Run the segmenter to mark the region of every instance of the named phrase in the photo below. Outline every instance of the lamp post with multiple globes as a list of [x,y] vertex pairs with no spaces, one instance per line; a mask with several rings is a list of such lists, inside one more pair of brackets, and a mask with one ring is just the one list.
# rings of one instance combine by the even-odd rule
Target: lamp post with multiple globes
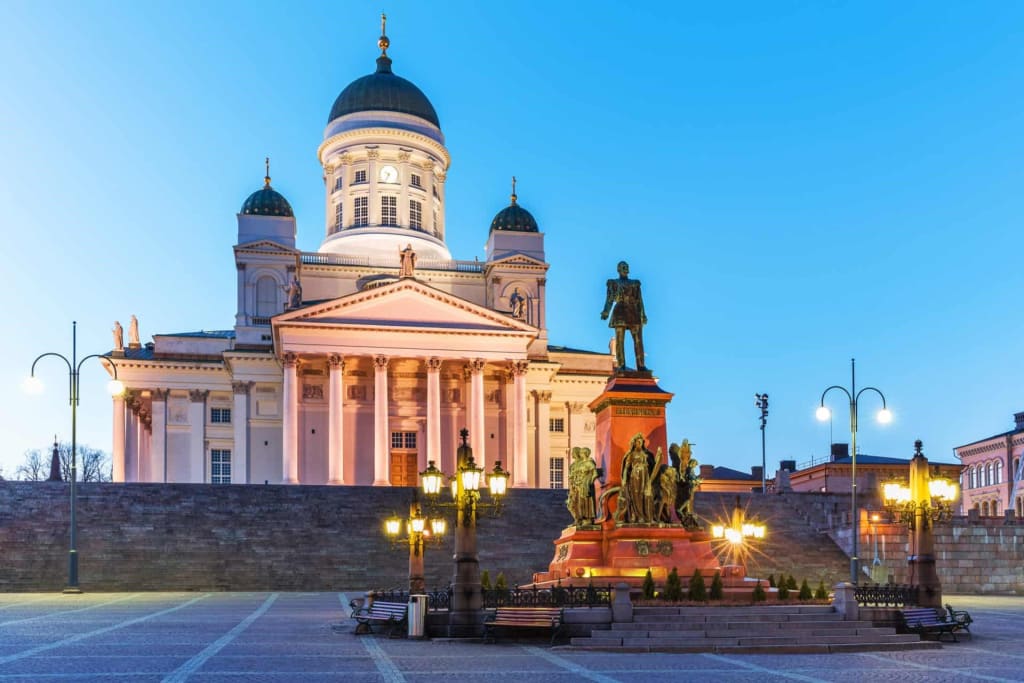
[[428,518],[423,515],[417,498],[415,494],[410,504],[408,519],[404,520],[406,535],[404,539],[399,537],[402,531],[403,521],[399,516],[392,516],[385,520],[385,533],[395,544],[407,540],[409,551],[409,595],[425,593],[424,562],[424,551],[427,537],[439,543],[446,530],[446,521],[440,517]]
[[874,387],[864,387],[858,391],[856,387],[855,366],[855,360],[851,358],[851,385],[849,390],[839,385],[830,386],[822,393],[819,406],[816,412],[816,417],[822,421],[830,420],[831,412],[824,404],[825,397],[832,390],[838,390],[846,394],[849,401],[851,441],[851,505],[852,527],[851,582],[856,585],[859,581],[859,560],[858,556],[859,534],[859,517],[857,503],[857,457],[856,440],[858,425],[858,413],[859,399],[864,392],[869,391],[877,393],[882,401],[882,408],[877,415],[878,421],[883,424],[889,423],[892,418],[891,412],[887,409],[885,397],[880,390]]
[[[476,465],[468,441],[468,430],[460,430],[461,443],[457,452],[456,475],[450,478],[451,503],[438,503],[446,476],[429,460],[427,470],[420,473],[422,488],[432,505],[450,505],[456,508],[455,543],[454,557],[455,565],[449,621],[449,637],[472,637],[480,634],[482,626],[483,598],[481,586],[476,526],[478,508],[485,505],[479,502],[481,480],[484,470]],[[487,505],[498,508],[507,488],[508,475],[497,461],[488,478],[489,489],[494,502]]]
[[117,368],[108,355],[92,354],[77,360],[77,323],[73,321],[71,359],[57,352],[47,352],[39,355],[32,363],[30,374],[25,383],[25,388],[31,393],[41,393],[43,384],[35,375],[36,364],[42,359],[49,356],[57,357],[65,362],[69,371],[69,401],[71,408],[71,443],[69,541],[68,583],[64,593],[81,593],[78,578],[77,527],[77,505],[77,410],[80,394],[79,388],[81,367],[86,360],[97,358],[110,365],[113,370],[113,379],[108,382],[107,387],[111,395],[117,396],[124,392],[124,386],[117,378]]

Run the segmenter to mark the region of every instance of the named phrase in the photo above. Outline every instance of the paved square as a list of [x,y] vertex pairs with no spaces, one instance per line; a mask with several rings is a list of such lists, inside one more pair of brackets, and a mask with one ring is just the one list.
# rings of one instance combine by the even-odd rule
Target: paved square
[[[321,681],[386,682],[432,682],[445,680],[642,682],[795,680],[800,681],[1024,681],[1024,597],[948,596],[949,602],[972,613],[974,638],[945,644],[943,650],[829,655],[591,654],[527,643],[482,644],[450,641],[413,641],[352,634],[352,622],[343,620],[349,597],[344,593],[100,593],[69,596],[58,594],[0,594],[0,681],[216,681],[317,682]],[[344,630],[331,629],[344,622]]]

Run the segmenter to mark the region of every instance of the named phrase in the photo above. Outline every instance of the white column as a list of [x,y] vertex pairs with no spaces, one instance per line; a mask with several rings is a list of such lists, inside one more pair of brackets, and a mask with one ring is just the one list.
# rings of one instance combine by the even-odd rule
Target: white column
[[152,391],[151,439],[149,475],[149,481],[162,483],[166,481],[166,401],[169,391],[165,389],[157,389]]
[[486,458],[485,447],[486,443],[485,424],[485,404],[483,372],[485,361],[481,359],[475,359],[470,363],[471,381],[471,406],[470,444],[473,450],[474,458],[477,466],[486,470]]
[[374,407],[374,486],[390,486],[390,447],[388,385],[387,369],[389,360],[386,356],[379,355],[374,357],[375,374]]
[[284,372],[283,383],[282,407],[283,411],[282,418],[282,482],[286,484],[298,484],[298,419],[297,372],[298,356],[293,353],[285,353],[282,358]]
[[549,463],[551,455],[550,444],[550,428],[549,424],[551,391],[533,391],[536,401],[536,448],[535,453],[537,472],[534,480],[537,487],[545,487],[550,485]]
[[524,360],[512,362],[513,387],[511,425],[513,450],[512,455],[512,463],[513,487],[529,487],[529,479],[527,433],[527,407],[526,378],[529,362]]
[[328,356],[329,373],[329,394],[328,399],[329,421],[328,429],[329,435],[328,457],[329,461],[328,484],[338,485],[344,483],[344,467],[343,460],[344,438],[344,394],[343,375],[345,363],[344,359],[338,354],[332,354]]
[[233,381],[232,385],[234,402],[232,411],[233,443],[231,462],[231,475],[230,479],[232,483],[249,483],[248,452],[249,445],[248,432],[249,426],[248,413],[249,399],[252,383],[247,381]]
[[139,409],[138,418],[139,469],[140,475],[146,481],[153,481],[150,471],[150,464],[149,459],[151,438],[150,419],[149,411],[143,407]]
[[442,360],[436,357],[427,359],[427,420],[426,424],[427,442],[426,456],[428,461],[433,461],[439,468],[441,465],[441,453],[440,370],[442,366]]
[[113,469],[112,478],[113,482],[121,483],[125,481],[126,449],[126,415],[125,400],[123,395],[113,396],[113,434],[112,461]]
[[189,418],[190,430],[189,465],[189,483],[205,483],[207,479],[205,468],[205,435],[206,413],[206,398],[209,392],[208,390],[190,390]]
[[137,400],[135,392],[128,392],[125,399],[126,413],[125,474],[125,480],[129,482],[140,482],[137,462],[138,434],[137,417],[135,407]]

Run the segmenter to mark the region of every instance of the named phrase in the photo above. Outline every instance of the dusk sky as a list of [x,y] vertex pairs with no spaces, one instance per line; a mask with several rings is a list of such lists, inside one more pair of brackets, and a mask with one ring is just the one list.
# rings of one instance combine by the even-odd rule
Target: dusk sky
[[[881,388],[895,417],[887,427],[873,422],[881,401],[864,394],[858,443],[861,453],[910,458],[916,438],[932,460],[953,461],[953,447],[1013,428],[1013,412],[1024,410],[1024,318],[1015,306],[1024,288],[1024,267],[1017,262],[1024,213],[1024,2],[816,3],[286,2],[47,2],[8,0],[0,27],[0,197],[8,319],[0,361],[0,469],[9,478],[27,450],[70,438],[66,366],[51,358],[36,367],[48,391],[27,397],[20,387],[38,353],[71,353],[71,323],[79,321],[79,356],[110,351],[112,323],[138,315],[143,343],[157,333],[231,329],[236,309],[235,216],[245,198],[262,185],[264,156],[270,156],[273,186],[289,200],[298,219],[298,248],[315,252],[323,237],[324,190],[316,154],[333,100],[349,82],[374,70],[380,11],[387,12],[394,72],[420,86],[437,110],[452,159],[447,185],[447,242],[455,259],[481,258],[491,218],[508,203],[511,175],[517,175],[519,200],[541,225],[549,263],[547,312],[551,344],[605,351],[612,332],[599,317],[608,280],[622,258],[642,282],[647,312],[647,364],[674,398],[668,409],[669,440],[691,439],[698,461],[747,471],[762,459],[756,391],[770,394],[766,455],[771,473],[782,458],[804,462],[827,455],[830,427],[813,416],[823,389],[850,383],[850,357],[857,357],[858,385]],[[111,450],[111,404],[98,361],[83,367],[78,443]],[[833,441],[849,441],[848,404],[833,392]]]

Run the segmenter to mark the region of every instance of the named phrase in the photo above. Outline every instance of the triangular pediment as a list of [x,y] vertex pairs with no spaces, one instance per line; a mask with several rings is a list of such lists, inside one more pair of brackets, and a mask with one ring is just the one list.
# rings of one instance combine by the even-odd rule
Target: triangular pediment
[[522,253],[509,253],[509,254],[488,263],[488,268],[492,268],[500,266],[523,266],[547,269],[549,265],[543,261]]
[[261,239],[256,241],[235,245],[234,249],[236,252],[243,251],[274,252],[284,254],[295,254],[298,250],[276,243],[270,240]]
[[437,330],[508,334],[531,336],[537,334],[537,329],[527,323],[426,285],[410,277],[393,283],[283,313],[273,318],[273,325],[277,327],[316,326],[372,328],[397,331],[404,330]]

